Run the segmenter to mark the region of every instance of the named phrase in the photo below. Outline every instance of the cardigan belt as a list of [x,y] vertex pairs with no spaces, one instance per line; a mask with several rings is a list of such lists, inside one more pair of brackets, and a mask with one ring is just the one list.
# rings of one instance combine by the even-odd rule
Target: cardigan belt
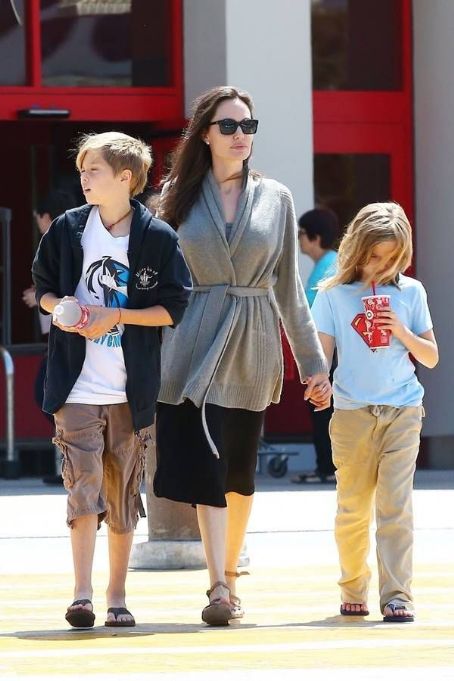
[[[211,339],[204,332],[204,328],[211,328],[216,330],[218,325],[204,325],[204,316],[213,319],[214,315],[220,321],[223,304],[227,295],[237,297],[247,297],[268,296],[271,289],[267,288],[240,286],[231,286],[227,284],[210,286],[194,286],[191,292],[195,293],[208,294],[208,298],[201,321],[200,331],[197,337],[196,345],[194,354],[198,356],[201,344],[208,350],[211,344]],[[216,371],[221,361],[232,332],[234,317],[232,317],[232,322],[228,331],[223,348],[217,360],[216,365],[211,375],[207,379],[201,411],[203,428],[208,442],[213,454],[219,459],[219,452],[209,432],[206,417],[206,402],[209,390],[215,377]]]

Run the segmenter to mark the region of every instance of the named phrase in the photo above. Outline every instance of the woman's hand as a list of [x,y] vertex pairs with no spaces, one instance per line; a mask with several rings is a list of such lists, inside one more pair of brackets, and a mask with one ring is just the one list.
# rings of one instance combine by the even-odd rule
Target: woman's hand
[[321,411],[329,407],[331,403],[332,389],[328,374],[324,373],[320,373],[307,378],[307,387],[305,393],[304,399],[309,401],[316,407],[315,411]]

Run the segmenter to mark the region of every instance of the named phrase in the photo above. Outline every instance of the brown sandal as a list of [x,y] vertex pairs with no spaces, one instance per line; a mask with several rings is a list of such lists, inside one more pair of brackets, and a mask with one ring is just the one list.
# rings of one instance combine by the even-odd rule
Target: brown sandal
[[[204,622],[211,626],[227,626],[232,616],[231,605],[230,600],[220,597],[209,601],[211,603],[203,609],[201,617]],[[218,581],[205,593],[209,599],[213,591],[219,586],[221,586],[228,590],[230,595],[230,590],[226,583]]]
[[[367,607],[364,603],[358,603],[344,602],[340,607],[340,614],[344,616],[352,616],[361,617],[369,615],[369,611]],[[344,608],[346,605],[355,606],[360,606],[361,610],[353,610]]]
[[[230,596],[231,615],[231,619],[239,619],[243,617],[245,613],[241,603],[241,599],[237,596],[232,594]],[[225,575],[228,577],[233,577],[237,578],[241,576],[251,574],[247,571],[225,571]]]
[[65,618],[72,627],[77,628],[90,628],[94,626],[95,616],[94,612],[82,606],[90,604],[93,608],[91,600],[85,598],[73,601],[73,602],[66,611]]
[[[111,620],[105,620],[105,627],[135,627],[136,623],[134,618],[131,612],[125,607],[110,607],[106,610],[108,614],[113,614],[115,619]],[[120,615],[126,615],[130,616],[130,620],[119,620],[118,617]]]

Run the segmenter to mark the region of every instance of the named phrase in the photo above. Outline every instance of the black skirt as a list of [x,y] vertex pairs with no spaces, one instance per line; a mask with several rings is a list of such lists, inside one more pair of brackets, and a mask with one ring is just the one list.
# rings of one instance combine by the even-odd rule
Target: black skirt
[[234,492],[248,496],[255,492],[255,473],[259,443],[265,411],[256,412],[242,409],[222,407],[210,404],[206,405],[206,416],[209,432],[220,454],[219,459],[212,453],[203,429],[201,410],[188,400],[178,406],[158,402],[156,419],[157,467],[154,479],[154,495],[176,501],[220,507],[226,507],[225,493]]

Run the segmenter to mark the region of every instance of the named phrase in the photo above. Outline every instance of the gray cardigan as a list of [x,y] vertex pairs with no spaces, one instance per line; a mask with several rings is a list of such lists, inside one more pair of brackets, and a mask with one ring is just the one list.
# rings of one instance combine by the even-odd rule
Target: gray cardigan
[[292,197],[288,189],[274,180],[250,176],[240,197],[237,211],[228,242],[219,191],[211,171],[205,177],[200,195],[178,232],[182,250],[193,277],[194,288],[183,320],[176,329],[165,328],[162,351],[162,379],[159,401],[176,405],[189,398],[198,407],[208,403],[257,411],[265,409],[270,403],[279,401],[283,382],[283,364],[279,320],[283,323],[302,381],[308,376],[328,370],[298,272],[298,253],[296,221]]

